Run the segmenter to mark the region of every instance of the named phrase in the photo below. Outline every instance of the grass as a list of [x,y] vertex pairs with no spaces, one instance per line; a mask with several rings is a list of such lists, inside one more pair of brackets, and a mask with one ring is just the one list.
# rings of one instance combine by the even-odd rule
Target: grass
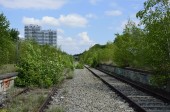
[[10,98],[14,96],[25,89],[25,88],[12,87],[7,91],[7,97]]
[[69,71],[66,75],[66,79],[71,79],[75,76],[74,75],[73,71]]
[[[8,102],[3,111],[6,112],[37,112],[38,109],[43,102],[47,96],[49,91],[48,89],[34,89],[30,90],[30,91],[19,96],[13,99],[9,102]],[[1,109],[0,111],[1,112]]]
[[12,72],[16,72],[17,70],[17,68],[15,64],[8,64],[0,66],[0,74],[8,73]]
[[83,69],[83,67],[84,69],[83,64],[79,63],[77,63],[75,67],[77,69]]
[[0,112],[9,112],[5,109],[0,109]]

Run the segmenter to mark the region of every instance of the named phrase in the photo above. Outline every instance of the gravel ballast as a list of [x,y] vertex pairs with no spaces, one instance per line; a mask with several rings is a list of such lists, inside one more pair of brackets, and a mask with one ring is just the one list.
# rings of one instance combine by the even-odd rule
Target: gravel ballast
[[101,81],[97,78],[90,72],[86,69],[76,69],[74,72],[74,78],[69,80],[66,80],[63,84],[61,88],[62,89],[59,89],[57,94],[53,97],[53,101],[50,103],[52,103],[49,108],[48,111],[53,108],[60,108],[60,110],[67,112],[134,112],[134,110],[130,107],[129,107],[128,103],[125,103],[125,101],[117,95]]

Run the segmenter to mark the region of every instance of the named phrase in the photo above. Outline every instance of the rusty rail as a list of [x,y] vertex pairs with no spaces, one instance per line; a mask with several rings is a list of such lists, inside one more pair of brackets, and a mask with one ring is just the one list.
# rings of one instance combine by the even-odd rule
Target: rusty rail
[[39,106],[38,112],[44,112],[44,111],[50,103],[51,99],[52,101],[52,97],[57,91],[57,89],[58,88],[54,87],[53,88],[49,94],[48,95],[46,99],[40,107]]

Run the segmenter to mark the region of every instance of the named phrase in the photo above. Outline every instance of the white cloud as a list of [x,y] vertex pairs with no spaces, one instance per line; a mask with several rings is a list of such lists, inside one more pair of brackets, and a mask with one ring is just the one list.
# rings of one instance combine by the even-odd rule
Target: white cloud
[[88,20],[85,18],[77,14],[70,14],[68,15],[60,15],[60,17],[58,18],[51,17],[49,16],[45,16],[41,18],[43,19],[38,19],[26,17],[23,17],[23,23],[27,25],[28,24],[33,24],[42,25],[57,26],[63,26],[78,27],[83,27],[87,26]]
[[74,37],[66,37],[59,35],[58,38],[58,43],[60,47],[61,45],[61,49],[65,51],[70,54],[74,54],[84,52],[82,51],[86,50],[91,46],[95,44],[96,43],[92,40],[90,38],[87,32],[82,32],[78,34]]
[[89,1],[92,5],[96,5],[98,1],[99,2],[102,0],[89,0]]
[[76,27],[85,27],[86,26],[88,22],[87,19],[77,14],[71,14],[67,15],[66,16],[64,15],[60,15],[60,18],[58,19],[60,23],[67,26]]
[[83,33],[79,33],[78,35],[83,41],[84,42],[88,42],[86,43],[90,42],[91,42],[91,41],[87,33],[88,32],[81,32]]
[[52,26],[59,26],[60,25],[59,20],[53,17],[45,16],[41,19],[43,20],[40,20],[42,25],[43,24],[44,24]]
[[119,10],[113,10],[109,11],[106,11],[105,14],[109,16],[118,16],[122,15],[122,12]]
[[22,20],[24,24],[27,24],[25,25],[30,24],[34,24],[41,25],[41,21],[39,19],[31,18],[23,17],[23,20]]
[[67,0],[2,0],[0,1],[0,5],[1,5],[8,8],[24,9],[33,9],[31,8],[36,9],[58,9],[65,5],[67,2]]

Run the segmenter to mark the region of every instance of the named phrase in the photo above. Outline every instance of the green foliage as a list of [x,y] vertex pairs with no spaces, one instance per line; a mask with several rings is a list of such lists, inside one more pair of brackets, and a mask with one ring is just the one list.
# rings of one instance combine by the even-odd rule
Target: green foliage
[[0,15],[0,65],[11,63],[14,63],[16,59],[15,50],[16,46],[15,48],[15,43],[12,41],[9,29],[9,22],[6,18],[2,12]]
[[148,62],[149,67],[156,72],[157,76],[153,78],[154,82],[161,85],[162,87],[170,78],[170,73],[166,74],[163,73],[166,71],[170,72],[170,30],[170,4],[168,0],[149,0],[144,3],[144,9],[140,11],[137,13],[137,17],[140,18],[141,22],[145,27],[146,32],[147,30],[146,38],[144,39],[146,48],[144,49],[146,62]]
[[25,41],[21,43],[20,50],[20,61],[18,67],[20,68],[18,77],[16,80],[16,85],[19,86],[29,86],[46,87],[44,88],[49,87],[55,84],[59,83],[60,80],[63,74],[62,73],[65,67],[69,68],[73,68],[72,62],[71,58],[64,53],[63,54],[60,50],[53,47],[47,45],[41,46],[34,42],[30,41]]
[[116,37],[114,42],[115,46],[115,51],[114,49],[115,55],[114,61],[118,66],[122,66],[124,67],[128,66],[133,67],[138,67],[138,68],[143,66],[143,59],[141,55],[142,50],[141,50],[143,45],[142,44],[143,38],[145,37],[145,33],[141,29],[137,27],[133,21],[129,20],[123,32],[123,34],[116,34]]
[[168,86],[168,82],[170,79],[170,74],[167,72],[168,73],[160,71],[157,71],[155,72],[153,77],[151,77],[151,83],[156,86],[159,87],[166,88],[167,84]]
[[168,1],[169,0],[163,0],[159,1],[155,0],[149,0],[144,3],[144,9],[138,12],[137,15],[141,20],[141,23],[145,25],[145,30],[149,31],[148,32],[146,35],[145,41],[145,45],[147,46],[145,50],[147,53],[147,60],[151,67],[155,70],[161,70],[159,69],[165,70],[170,69],[170,38],[169,40],[170,34],[170,12],[170,7]]
[[89,51],[84,52],[82,56],[80,58],[80,62],[83,63],[90,65],[90,66],[95,67],[100,63],[106,62],[110,62],[112,63],[114,55],[114,49],[113,51],[114,47],[114,44],[110,42],[110,43],[105,44],[107,45],[101,45],[97,44],[90,48]]
[[83,64],[79,63],[78,62],[75,68],[78,69],[83,69],[83,67],[84,69]]
[[19,40],[18,34],[19,36],[19,31],[17,31],[17,30],[12,28],[12,29],[9,30],[9,32],[11,39],[13,42],[17,42],[17,40]]

